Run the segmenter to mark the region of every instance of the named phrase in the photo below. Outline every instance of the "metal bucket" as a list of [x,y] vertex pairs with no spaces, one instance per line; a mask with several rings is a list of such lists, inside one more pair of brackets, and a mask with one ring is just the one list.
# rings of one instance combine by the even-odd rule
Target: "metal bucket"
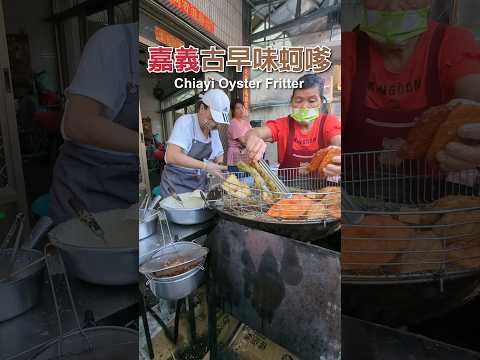
[[[43,270],[45,265],[43,262],[39,262],[10,280],[5,282],[0,282],[0,322],[8,320],[21,314],[33,307],[39,302],[42,288]],[[42,258],[42,253],[35,250],[19,249],[16,258],[15,264],[13,270],[14,272],[26,267],[33,262]],[[0,262],[7,261],[10,257],[12,249],[5,249],[0,251]]]
[[[59,339],[51,343],[32,359],[39,360],[61,359],[66,360],[71,359],[80,360],[84,359],[109,360],[113,359],[118,360],[130,360],[138,357],[138,332],[130,329],[119,327],[95,327],[81,331],[76,331],[70,334],[65,335],[61,342],[62,356],[59,355]],[[90,350],[89,342],[91,346]]]
[[175,276],[171,278],[156,278],[149,276],[149,285],[154,295],[158,298],[169,300],[178,300],[186,297],[199,287],[204,277],[204,271],[202,267],[199,266],[192,271],[189,271],[183,274]]
[[154,216],[151,216],[147,218],[142,221],[139,221],[139,226],[138,230],[139,232],[139,240],[145,239],[146,238],[154,234],[157,230],[158,216],[156,213]]

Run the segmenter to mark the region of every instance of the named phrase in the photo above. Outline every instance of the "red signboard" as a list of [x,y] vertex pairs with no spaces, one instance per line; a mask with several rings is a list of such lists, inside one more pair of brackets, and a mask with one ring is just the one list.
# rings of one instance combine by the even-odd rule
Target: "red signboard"
[[[249,109],[250,103],[250,89],[248,88],[244,88],[243,91],[243,99],[244,107],[247,109]],[[250,69],[245,67],[246,68],[243,68],[242,80],[245,82],[246,82],[250,79],[249,78]]]
[[215,26],[211,19],[196,7],[187,0],[170,0],[170,4],[172,5],[182,13],[187,16],[203,28],[212,33],[216,32],[215,31]]
[[179,39],[165,30],[158,26],[155,26],[154,29],[155,35],[155,39],[162,44],[170,47],[177,48],[178,48],[185,45],[183,41]]

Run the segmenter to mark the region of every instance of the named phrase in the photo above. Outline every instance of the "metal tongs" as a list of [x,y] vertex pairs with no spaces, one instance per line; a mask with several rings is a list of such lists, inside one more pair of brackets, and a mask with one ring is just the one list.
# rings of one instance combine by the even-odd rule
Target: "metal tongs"
[[258,162],[258,164],[263,170],[271,179],[280,190],[280,192],[284,193],[285,194],[289,192],[288,188],[278,176],[276,172],[274,172],[266,162],[265,160],[261,159]]

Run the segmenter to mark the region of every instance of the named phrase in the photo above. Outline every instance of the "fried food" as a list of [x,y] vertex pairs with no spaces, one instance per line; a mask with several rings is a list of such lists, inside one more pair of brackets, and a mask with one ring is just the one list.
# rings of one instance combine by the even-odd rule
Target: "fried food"
[[341,155],[341,149],[338,147],[330,147],[319,150],[314,156],[314,157],[306,169],[310,172],[318,172],[321,176],[326,176],[324,171],[328,164],[330,164],[333,158]]
[[461,127],[466,124],[479,122],[480,116],[480,106],[472,105],[459,105],[450,112],[447,118],[438,128],[426,154],[426,158],[433,161],[436,157],[437,153],[445,148],[447,144],[458,139],[457,130]]
[[318,171],[323,159],[328,152],[330,150],[327,148],[323,148],[316,152],[314,156],[308,166],[307,169],[309,172],[313,172]]
[[[431,208],[433,210],[443,210],[454,209],[469,208],[480,207],[480,197],[468,196],[453,195],[449,195],[438,199],[432,203]],[[425,214],[421,216],[420,223],[427,225],[433,225],[443,216],[442,212],[437,214]]]
[[270,190],[265,180],[256,169],[252,166],[245,162],[241,161],[237,163],[237,166],[241,171],[249,173],[253,178],[255,182],[256,187],[261,191],[261,195],[264,202],[270,204],[276,201],[274,194]]
[[271,192],[279,193],[282,191],[281,190],[275,183],[268,173],[268,172],[264,170],[264,168],[257,163],[259,162],[252,162],[251,165],[260,175],[266,183],[267,186]]
[[321,199],[313,202],[307,216],[309,220],[326,219],[341,219],[341,194],[338,188],[333,187],[336,192],[323,195]]
[[383,265],[393,262],[400,252],[408,248],[411,239],[414,235],[413,230],[404,224],[394,219],[390,216],[371,215],[365,217],[362,222],[360,227],[356,226],[342,228],[341,253],[342,270],[373,270],[378,269]]
[[405,250],[399,257],[398,262],[400,263],[398,271],[402,273],[431,272],[442,270],[442,265],[445,259],[445,250],[443,246],[443,242],[436,234],[431,231],[415,231],[414,236]]
[[248,198],[251,194],[251,191],[247,184],[240,182],[238,178],[233,174],[232,174],[227,177],[227,179],[223,182],[222,187],[227,193],[235,197],[240,199],[244,199]]
[[405,142],[398,154],[401,159],[415,160],[425,158],[431,142],[439,127],[447,118],[451,111],[450,107],[442,106],[433,111],[428,118],[423,121],[418,123],[415,127],[411,129]]
[[289,220],[294,220],[305,219],[309,210],[311,209],[312,204],[312,200],[302,195],[295,195],[290,198],[281,199],[277,202],[271,206],[267,213],[268,216],[275,218]]

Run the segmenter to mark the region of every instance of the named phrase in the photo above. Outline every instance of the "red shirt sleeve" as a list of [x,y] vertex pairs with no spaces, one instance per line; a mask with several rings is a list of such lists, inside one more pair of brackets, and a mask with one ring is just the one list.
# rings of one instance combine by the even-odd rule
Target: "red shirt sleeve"
[[330,114],[326,118],[324,126],[324,134],[323,132],[325,142],[329,145],[332,139],[332,138],[338,135],[341,135],[341,123],[334,115]]
[[277,155],[279,163],[283,162],[284,155],[285,155],[288,137],[289,127],[288,117],[285,117],[274,120],[267,121],[266,126],[271,129],[272,133],[272,138],[275,143],[277,143]]
[[439,57],[440,65],[440,79],[442,84],[442,88],[447,98],[454,97],[456,81],[468,75],[475,74],[480,74],[480,49],[475,40],[472,32],[467,29],[457,26],[449,26],[446,32]]
[[266,126],[270,129],[272,133],[272,137],[274,142],[278,142],[280,137],[285,136],[285,134],[288,134],[288,117],[285,117],[274,120],[271,120],[267,121]]

